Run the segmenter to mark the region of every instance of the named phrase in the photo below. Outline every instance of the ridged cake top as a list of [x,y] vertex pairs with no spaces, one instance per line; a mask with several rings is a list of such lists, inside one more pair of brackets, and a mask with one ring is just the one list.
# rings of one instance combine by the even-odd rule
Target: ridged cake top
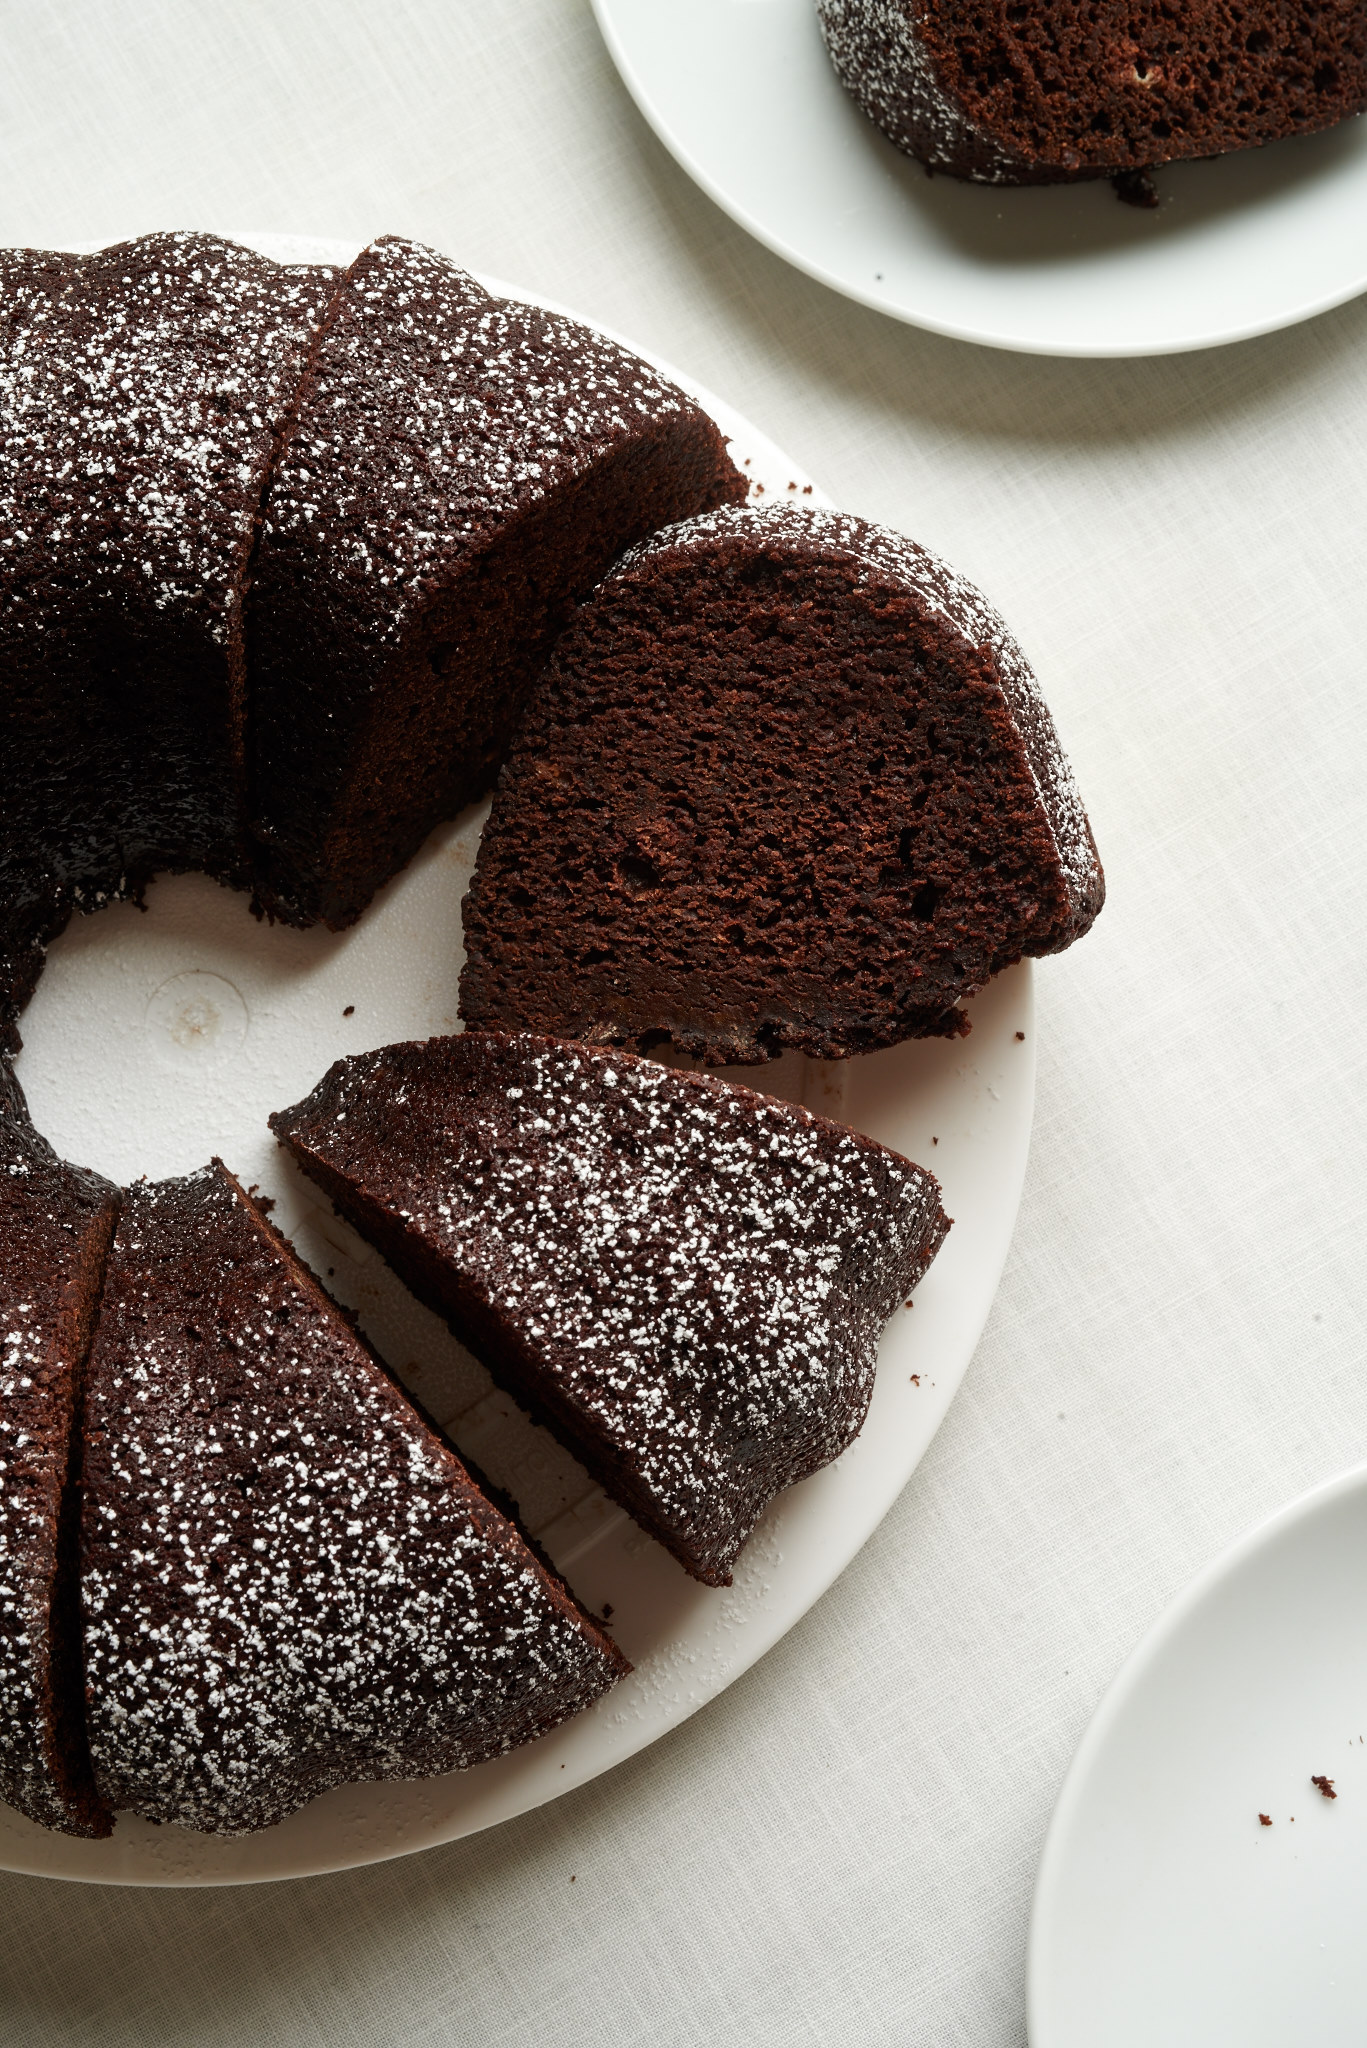
[[387,1048],[338,1063],[308,1099],[271,1122],[307,1168],[315,1161],[353,1186],[343,1211],[366,1229],[379,1209],[452,1269],[504,1333],[534,1364],[581,1433],[588,1430],[650,1507],[648,1527],[722,1577],[762,1508],[777,1491],[834,1457],[855,1435],[867,1407],[881,1326],[923,1272],[946,1229],[933,1177],[871,1141],[795,1106],[707,1076],[676,1072],[648,1060],[520,1034],[479,1033]]
[[397,640],[425,584],[502,527],[515,507],[534,503],[648,422],[690,409],[692,402],[630,352],[571,319],[523,303],[495,300],[457,265],[418,244],[387,235],[369,247],[348,273],[304,405],[299,429],[288,443],[268,499],[265,532],[272,548],[308,546],[313,576],[354,608],[357,631],[380,643]]
[[87,1415],[83,1579],[91,1748],[98,1783],[113,1805],[209,1832],[232,1833],[269,1824],[338,1781],[450,1771],[511,1747],[591,1702],[626,1667],[611,1645],[592,1630],[374,1361],[347,1323],[216,1163],[185,1179],[131,1190],[114,1248],[93,1361]]
[[102,604],[104,623],[150,611],[172,615],[191,631],[224,643],[240,606],[240,587],[271,455],[338,274],[326,266],[279,266],[249,250],[204,234],[164,232],[80,258],[13,250],[0,255],[0,281],[8,308],[0,357],[0,634],[8,615],[32,634],[35,605],[70,627],[84,605]]
[[919,0],[816,0],[820,27],[834,70],[844,86],[880,128],[900,141],[913,133],[922,160],[938,167],[956,166],[965,149],[965,137],[970,135],[974,177],[987,184],[1009,182],[1013,162],[987,134],[971,126],[960,103],[945,88],[922,33],[930,6]]
[[1004,621],[974,584],[929,549],[891,529],[833,510],[786,505],[769,507],[748,505],[722,508],[665,528],[626,554],[613,574],[624,574],[665,554],[703,552],[730,538],[750,536],[834,551],[859,564],[871,582],[884,582],[912,595],[973,647],[989,652],[1021,739],[1042,812],[1052,835],[1072,921],[1060,945],[1087,929],[1101,904],[1103,885],[1098,855],[1077,785],[1034,674]]
[[73,1374],[99,1277],[100,1255],[111,1228],[115,1190],[96,1176],[64,1164],[20,1114],[0,1109],[0,1796],[42,1824],[81,1833],[95,1831],[84,1799],[73,1800],[49,1697],[54,1678],[50,1658],[50,1615],[57,1558],[57,1522],[64,1483],[74,1399]]

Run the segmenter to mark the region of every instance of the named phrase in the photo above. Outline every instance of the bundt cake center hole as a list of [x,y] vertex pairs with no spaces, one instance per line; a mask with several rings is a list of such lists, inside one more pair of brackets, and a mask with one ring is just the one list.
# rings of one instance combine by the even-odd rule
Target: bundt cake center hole
[[406,871],[382,891],[360,922],[341,933],[271,924],[252,915],[247,898],[195,873],[155,878],[141,908],[126,900],[75,917],[49,948],[43,973],[20,1021],[24,1043],[15,1065],[36,1124],[61,1154],[122,1184],[194,1171],[217,1152],[240,1178],[275,1193],[290,1180],[265,1121],[271,1112],[306,1092],[335,1059],[375,1045],[457,1029],[457,983],[463,956],[460,908],[486,811],[481,805],[436,831]]

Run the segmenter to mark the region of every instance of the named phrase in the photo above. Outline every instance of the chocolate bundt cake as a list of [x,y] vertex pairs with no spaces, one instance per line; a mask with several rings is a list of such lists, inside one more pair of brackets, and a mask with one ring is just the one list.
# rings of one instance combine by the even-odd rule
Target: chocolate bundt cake
[[816,0],[822,30],[836,74],[861,107],[897,146],[936,171],[987,184],[1030,184],[1138,174],[1171,160],[1218,155],[1329,127],[1367,106],[1367,11],[1357,0],[1296,8],[1261,0],[1099,0],[1039,0],[1029,7],[1002,0]]
[[391,237],[368,248],[343,276],[326,266],[283,266],[211,236],[166,233],[86,256],[0,251],[0,656],[8,681],[0,716],[10,795],[0,825],[0,1046],[17,1047],[16,1019],[40,972],[44,945],[72,912],[139,889],[155,870],[204,868],[293,922],[348,922],[436,824],[490,785],[529,683],[568,610],[623,548],[665,521],[745,495],[712,420],[632,355],[574,322],[493,298],[445,258]]
[[6,680],[0,712],[8,791],[0,833],[0,947],[8,977],[0,997],[9,1031],[41,965],[41,947],[72,910],[138,888],[156,869],[197,867],[244,882],[242,727],[246,686],[241,605],[267,474],[337,273],[323,267],[281,266],[210,235],[159,233],[82,258],[8,251],[0,259],[0,656]]
[[93,1783],[85,1735],[75,1565],[78,1499],[74,1466],[75,1424],[91,1329],[118,1202],[117,1191],[95,1175],[61,1162],[28,1122],[15,1081],[0,1071],[0,1446],[0,1797],[42,1826],[81,1836],[107,1836],[111,1819]]
[[722,1585],[767,1502],[838,1455],[858,1433],[868,1406],[881,1327],[928,1267],[948,1228],[934,1179],[892,1152],[821,1117],[712,1077],[675,1072],[650,1061],[525,1035],[482,1033],[398,1045],[338,1062],[305,1101],[270,1121],[299,1164],[420,1297],[445,1317],[514,1397],[549,1426],[611,1494],[699,1580]]
[[646,1050],[664,1040],[712,1063],[765,1060],[790,1046],[824,1059],[967,1028],[956,1004],[1011,962],[1064,948],[1089,927],[1103,900],[1103,877],[1087,820],[1039,690],[1013,639],[977,592],[932,555],[894,533],[835,513],[733,508],[678,525],[637,548],[603,581],[557,646],[500,778],[464,911],[466,950],[459,1005],[468,1027],[529,1030]]
[[114,1244],[91,1362],[86,1404],[81,1569],[90,1749],[99,1793],[110,1807],[212,1833],[230,1834],[271,1825],[328,1787],[345,1781],[440,1774],[509,1750],[590,1704],[629,1667],[470,1479],[454,1454],[393,1384],[346,1320],[221,1164],[192,1176],[128,1191]]
[[385,237],[366,250],[346,275],[268,496],[249,613],[254,666],[251,777],[259,895],[272,913],[296,922],[348,923],[429,832],[492,784],[527,692],[569,610],[624,548],[664,522],[743,497],[746,489],[712,420],[637,358],[586,327],[527,305],[494,300],[451,262],[401,238]]

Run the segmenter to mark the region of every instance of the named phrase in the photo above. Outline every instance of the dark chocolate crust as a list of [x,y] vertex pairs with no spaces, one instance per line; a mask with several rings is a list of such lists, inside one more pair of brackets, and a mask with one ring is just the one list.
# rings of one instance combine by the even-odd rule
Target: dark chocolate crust
[[268,497],[250,607],[253,692],[251,779],[259,896],[272,915],[347,924],[433,828],[491,786],[530,685],[571,608],[624,548],[664,522],[745,496],[714,422],[636,357],[573,321],[522,304],[494,300],[453,263],[408,241],[387,236],[366,249],[345,278]]
[[966,1028],[957,1003],[1010,963],[1063,948],[1088,928],[1104,900],[1104,881],[1089,826],[1038,687],[1016,644],[979,593],[932,555],[885,529],[829,512],[723,510],[662,532],[606,577],[557,647],[502,773],[463,910],[466,946],[459,1005],[468,1028],[526,1029],[647,1050],[664,1040],[712,1063],[763,1061],[790,1047],[827,1059]]
[[82,1575],[90,1744],[98,1788],[111,1807],[216,1834],[266,1827],[338,1782],[441,1774],[513,1748],[587,1706],[630,1667],[473,1484],[450,1447],[421,1419],[335,1305],[218,1161],[191,1177],[129,1190],[112,1253],[86,1397]]
[[933,1177],[875,1143],[814,1114],[709,1076],[674,1072],[649,1060],[522,1035],[482,1033],[393,1046],[337,1063],[307,1099],[270,1119],[279,1140],[421,1298],[443,1314],[509,1391],[557,1434],[630,1514],[704,1583],[728,1584],[736,1556],[771,1498],[837,1456],[857,1434],[868,1406],[881,1327],[928,1267],[948,1228]]
[[9,1032],[41,966],[41,948],[72,912],[139,889],[155,869],[199,867],[239,883],[245,879],[242,821],[244,677],[242,601],[267,473],[337,274],[326,267],[282,266],[210,235],[158,233],[81,258],[26,251],[0,251],[0,661],[6,680],[0,719],[7,792],[0,842],[0,1026]]
[[1276,0],[1182,0],[1057,0],[1025,6],[997,0],[816,0],[822,30],[836,73],[857,102],[896,145],[934,170],[988,184],[1053,183],[1139,172],[1178,159],[1216,155],[1330,127],[1367,106],[1367,10],[1356,0],[1291,8]]
[[42,1826],[94,1838],[110,1833],[111,1815],[94,1787],[84,1729],[75,1545],[78,1493],[76,1423],[90,1334],[118,1204],[118,1191],[95,1175],[61,1162],[27,1121],[16,1085],[0,1094],[0,1797]]

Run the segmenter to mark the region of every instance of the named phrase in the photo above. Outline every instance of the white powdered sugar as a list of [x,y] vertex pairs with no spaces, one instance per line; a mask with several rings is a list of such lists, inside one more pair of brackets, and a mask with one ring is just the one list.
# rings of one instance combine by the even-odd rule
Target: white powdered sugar
[[[58,1565],[58,1537],[81,1339],[98,1281],[98,1254],[111,1224],[114,1189],[61,1161],[20,1116],[0,1112],[0,1796],[43,1825],[81,1834],[94,1831],[71,1796],[71,1771],[58,1723],[68,1700],[52,1698],[52,1608]],[[93,1237],[95,1254],[83,1288],[81,1271]]]
[[591,1702],[625,1666],[574,1612],[509,1526],[471,1486],[454,1460],[216,1164],[184,1180],[131,1190],[115,1245],[92,1363],[87,1425],[82,1589],[92,1757],[99,1786],[114,1807],[229,1835],[268,1824],[339,1781],[448,1772],[510,1748]]
[[308,1172],[316,1169],[354,1224],[372,1234],[420,1292],[432,1258],[448,1269],[455,1295],[475,1300],[471,1333],[496,1375],[514,1353],[523,1362],[512,1383],[545,1412],[631,1511],[704,1577],[723,1577],[765,1503],[778,1491],[836,1456],[858,1430],[868,1403],[880,1328],[933,1257],[945,1227],[933,1178],[893,1153],[805,1111],[706,1076],[677,1073],[648,1060],[516,1034],[480,1033],[390,1049],[338,1064],[310,1098],[275,1123]]
[[856,102],[891,139],[931,167],[988,184],[1012,183],[1019,163],[967,117],[961,102],[944,85],[922,31],[930,11],[925,0],[816,0],[821,30],[835,73]]
[[629,352],[579,323],[519,302],[495,300],[455,264],[416,243],[385,236],[367,250],[343,287],[297,431],[286,447],[267,501],[262,551],[306,545],[309,581],[332,590],[373,645],[400,640],[411,612],[459,558],[486,540],[515,513],[564,488],[642,426],[692,409],[684,395]]
[[73,604],[102,604],[129,618],[143,608],[176,616],[196,634],[226,646],[240,607],[240,587],[270,458],[337,275],[323,266],[283,267],[212,236],[169,232],[80,258],[17,250],[0,253],[0,286],[17,317],[0,360],[0,621],[42,599],[18,573],[36,549],[63,570],[59,591],[64,625],[71,626]]

